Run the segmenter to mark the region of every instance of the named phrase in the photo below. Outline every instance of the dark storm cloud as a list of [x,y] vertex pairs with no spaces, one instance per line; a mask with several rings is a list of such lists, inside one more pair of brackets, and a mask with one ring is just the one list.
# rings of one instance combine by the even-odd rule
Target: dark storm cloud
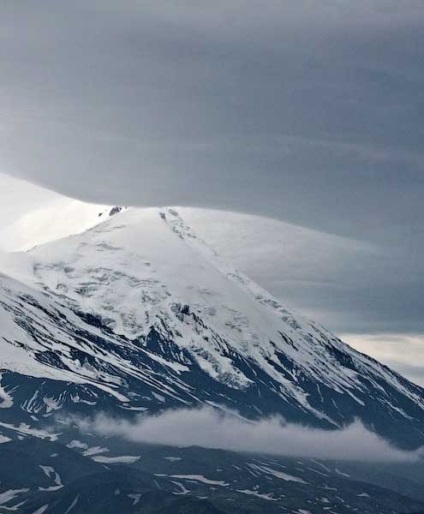
[[[381,251],[397,256],[396,279],[389,275],[395,270],[385,260],[375,282],[371,270],[354,269],[339,300],[340,321],[348,310],[356,311],[366,331],[371,319],[392,320],[399,329],[422,330],[422,280],[424,171],[424,71],[421,60],[424,43],[424,11],[421,0],[324,0],[269,1],[227,0],[210,3],[193,1],[57,1],[49,0],[12,2],[5,0],[0,3],[0,166],[4,171],[26,177],[67,194],[97,202],[142,205],[197,205],[263,214],[324,231],[370,241],[381,246]],[[323,286],[314,293],[324,308],[334,305],[334,291]],[[371,276],[368,286],[356,285],[355,276]]]

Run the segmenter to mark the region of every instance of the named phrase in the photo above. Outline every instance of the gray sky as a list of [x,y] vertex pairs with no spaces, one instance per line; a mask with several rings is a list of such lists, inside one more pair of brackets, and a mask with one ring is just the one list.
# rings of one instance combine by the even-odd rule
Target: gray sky
[[400,0],[270,0],[266,3],[247,0],[198,1],[75,0],[71,2],[48,0],[14,2],[2,0],[0,23],[0,113],[0,156],[5,171],[24,175],[65,193],[95,201],[124,204],[197,205],[253,211],[343,235],[405,244],[415,238],[421,240],[424,190],[423,124],[424,98],[422,56],[424,41],[424,9],[422,1]]
[[424,163],[424,72],[422,52],[424,45],[424,8],[422,0],[277,0],[157,1],[128,0],[20,1],[0,0],[0,170],[24,177],[71,196],[101,203],[140,205],[190,205],[259,214],[373,245],[377,250],[372,257],[346,258],[342,272],[335,264],[334,276],[319,283],[319,263],[314,278],[285,284],[285,293],[303,308],[332,312],[332,328],[353,332],[384,332],[418,335],[423,334],[424,239],[423,235]]

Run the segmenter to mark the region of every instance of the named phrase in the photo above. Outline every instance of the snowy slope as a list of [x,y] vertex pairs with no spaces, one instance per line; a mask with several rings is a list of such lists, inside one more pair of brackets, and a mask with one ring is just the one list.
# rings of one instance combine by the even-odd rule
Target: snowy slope
[[[387,293],[387,287],[400,288],[399,276],[405,276],[397,253],[362,242],[308,229],[281,221],[245,214],[206,209],[178,207],[178,211],[186,222],[212,246],[228,262],[245,273],[271,292],[312,319],[316,319],[341,334],[350,345],[389,365],[412,380],[423,385],[418,359],[421,343],[417,336],[412,342],[408,336],[390,334],[397,322],[395,317],[384,321],[381,300]],[[22,271],[17,268],[15,258],[1,253],[19,251],[85,231],[103,221],[112,207],[84,203],[24,181],[0,173],[0,191],[2,198],[0,206],[0,267],[20,280]],[[365,293],[375,307],[369,314],[360,306]],[[379,333],[379,339],[363,334],[371,330]],[[369,286],[372,282],[372,293]]]
[[174,209],[128,209],[83,233],[37,247],[19,258],[26,263],[18,281],[6,276],[0,278],[0,311],[2,331],[0,335],[1,414],[12,419],[18,409],[23,421],[32,423],[28,416],[48,415],[61,408],[81,410],[92,408],[129,412],[208,403],[224,409],[231,408],[250,418],[279,414],[289,421],[330,428],[342,427],[356,417],[379,433],[402,445],[416,448],[424,442],[424,391],[371,359],[353,350],[320,326],[288,310],[264,290],[222,261],[185,223]]

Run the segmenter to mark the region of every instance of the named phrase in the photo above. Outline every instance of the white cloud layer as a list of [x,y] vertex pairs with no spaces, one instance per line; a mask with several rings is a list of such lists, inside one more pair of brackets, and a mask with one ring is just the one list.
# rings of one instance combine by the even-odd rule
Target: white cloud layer
[[164,444],[176,446],[197,446],[245,452],[265,453],[288,456],[329,459],[372,461],[393,461],[416,460],[417,453],[404,452],[394,448],[357,422],[340,431],[330,431],[311,429],[297,425],[283,425],[280,419],[272,418],[254,422],[250,422],[232,413],[219,413],[211,408],[187,409],[169,411],[156,415],[141,415],[135,422],[113,419],[102,415],[92,420],[77,420],[82,431],[93,431],[104,436],[118,436],[132,442],[141,443]]

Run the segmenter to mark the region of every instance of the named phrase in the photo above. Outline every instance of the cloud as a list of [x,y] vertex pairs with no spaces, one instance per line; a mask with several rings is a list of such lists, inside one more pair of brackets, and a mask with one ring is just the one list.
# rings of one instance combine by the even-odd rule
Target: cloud
[[360,238],[386,240],[391,234],[405,241],[405,224],[418,230],[421,225],[423,184],[422,119],[423,94],[420,50],[424,43],[424,14],[418,1],[406,0],[400,4],[392,0],[314,2],[310,0],[262,2],[231,0],[200,6],[190,0],[178,2],[78,0],[61,5],[51,0],[41,0],[35,5],[28,1],[4,5],[1,20],[0,70],[4,79],[1,90],[0,167],[10,173],[22,175],[73,196],[101,203],[144,205],[188,205],[228,209],[268,215],[329,232]]
[[169,411],[156,415],[140,415],[135,422],[113,419],[102,415],[92,420],[77,420],[81,431],[93,431],[103,436],[118,436],[132,442],[186,446],[196,445],[201,447],[214,448],[245,452],[265,453],[288,456],[330,459],[374,461],[392,461],[415,460],[418,454],[405,452],[394,448],[374,434],[368,431],[359,423],[355,423],[340,431],[328,431],[311,429],[297,425],[283,425],[279,418],[271,418],[256,422],[251,422],[239,417],[234,413],[220,413],[210,408],[202,408],[197,410],[187,409]]

